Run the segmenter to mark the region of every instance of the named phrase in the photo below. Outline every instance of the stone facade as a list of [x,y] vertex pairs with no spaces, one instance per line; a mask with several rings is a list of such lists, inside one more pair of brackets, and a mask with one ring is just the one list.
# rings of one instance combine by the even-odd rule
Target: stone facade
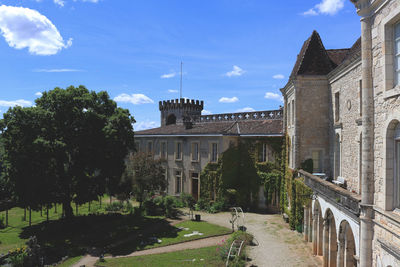
[[[282,138],[283,134],[282,119],[283,110],[262,111],[205,115],[201,115],[204,101],[179,99],[181,100],[163,101],[159,103],[159,107],[161,115],[161,127],[142,131],[135,132],[136,150],[151,154],[156,158],[164,159],[165,176],[168,182],[167,193],[171,195],[178,196],[182,193],[192,194],[197,200],[200,195],[201,186],[201,172],[208,163],[212,162],[216,163],[223,152],[243,139],[250,140],[263,144],[263,156],[260,161],[275,161],[275,156],[269,143],[272,138]],[[263,194],[260,194],[260,201],[264,206]]]
[[[313,149],[323,149],[323,171],[328,181],[323,180],[317,176],[304,172],[300,172],[305,182],[314,192],[312,205],[305,208],[305,239],[313,244],[315,254],[323,256],[325,266],[400,266],[400,171],[399,133],[400,117],[400,84],[395,77],[398,68],[395,45],[400,45],[395,38],[396,26],[400,31],[400,2],[395,0],[353,0],[361,20],[361,38],[349,49],[325,50],[319,38],[311,36],[304,44],[287,85],[281,90],[285,100],[285,109],[291,102],[292,95],[295,95],[296,103],[294,128],[285,115],[285,124],[290,140],[295,140],[291,148],[296,158],[291,167],[299,168],[302,161],[308,158],[315,160],[315,156],[309,153]],[[309,120],[310,113],[319,115],[318,119]],[[305,78],[308,84],[298,83]],[[306,106],[308,110],[300,109]]]

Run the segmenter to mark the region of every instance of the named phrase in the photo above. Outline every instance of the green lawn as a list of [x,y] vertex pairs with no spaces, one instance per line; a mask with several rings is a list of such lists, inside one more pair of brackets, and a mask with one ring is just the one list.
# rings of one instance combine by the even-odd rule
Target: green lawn
[[[227,228],[212,224],[203,221],[199,222],[191,221],[185,221],[177,224],[173,227],[160,228],[158,231],[154,230],[142,239],[135,238],[133,240],[122,243],[118,246],[112,247],[107,255],[126,255],[135,251],[169,245],[203,238],[217,235],[230,234],[231,230]],[[203,235],[195,235],[188,237],[183,236],[186,234],[190,234],[194,231],[198,231],[199,233],[203,233]],[[162,241],[158,244],[158,239]],[[189,230],[187,230],[178,228],[185,228]]]
[[[29,224],[29,213],[27,209],[26,216],[26,221],[23,221],[24,209],[20,208],[14,208],[9,211],[9,227],[0,230],[0,253],[7,253],[8,251],[25,245],[25,243],[29,237],[25,238],[21,238],[20,234],[24,231],[22,230],[27,228]],[[32,226],[37,225],[46,221],[46,213],[45,208],[40,217],[40,211],[32,211]],[[92,202],[91,207],[91,212],[96,212],[104,213],[104,209],[105,205],[109,203],[109,198],[103,198],[102,203],[102,207],[100,208],[99,202]],[[53,220],[52,221],[60,219],[61,215],[61,205],[57,205],[57,214],[55,211],[54,207],[49,210],[49,220]],[[79,215],[84,215],[89,214],[88,208],[89,204],[84,204],[86,205],[79,206],[78,211]],[[5,217],[5,211],[0,213],[0,217]],[[75,214],[75,206],[73,205],[73,210]]]
[[[67,256],[74,258],[81,256],[89,249],[95,248],[99,252],[111,255],[125,255],[135,251],[153,247],[162,246],[220,234],[230,233],[230,229],[202,222],[185,221],[173,227],[162,217],[150,216],[138,216],[134,214],[105,213],[104,208],[107,203],[103,198],[103,204],[101,210],[96,202],[91,204],[91,211],[97,210],[97,214],[89,214],[87,204],[79,207],[79,215],[69,220],[59,219],[62,206],[58,206],[58,213],[54,213],[54,207],[49,213],[50,221],[46,223],[46,216],[44,211],[42,218],[39,212],[32,212],[32,226],[28,227],[28,222],[22,221],[23,209],[15,208],[9,211],[9,227],[0,231],[0,253],[5,253],[9,250],[24,246],[27,239],[31,236],[35,235],[46,256],[46,263],[48,264],[60,261],[62,257]],[[185,238],[183,234],[189,234],[193,231],[198,231],[205,234],[201,236],[197,235]],[[154,241],[154,237],[162,240],[161,244]],[[177,229],[178,227],[190,228],[186,231]]]
[[56,266],[59,267],[69,267],[78,262],[83,256],[75,256],[77,257],[72,257],[67,259],[67,260],[62,263]]
[[205,266],[210,267],[225,266],[225,263],[218,254],[216,246],[180,251],[175,252],[142,256],[132,257],[113,259],[106,259],[106,262],[101,263],[97,261],[96,266],[119,267],[132,267],[137,266],[144,267],[148,267],[152,266],[156,267],[161,266],[169,267],[182,266]]

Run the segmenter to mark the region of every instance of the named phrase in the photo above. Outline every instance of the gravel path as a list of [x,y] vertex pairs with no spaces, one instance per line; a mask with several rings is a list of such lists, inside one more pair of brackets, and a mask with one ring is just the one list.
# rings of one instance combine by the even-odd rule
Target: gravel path
[[[250,261],[248,266],[278,266],[282,267],[303,266],[321,266],[322,262],[319,258],[312,255],[311,244],[303,241],[303,235],[289,229],[288,224],[284,223],[281,215],[245,213],[245,225],[248,231],[254,235],[259,244],[258,246],[251,246],[249,252]],[[207,214],[209,213],[196,212],[196,214],[201,214],[201,219],[208,222],[231,228],[229,221],[231,217],[230,213]]]
[[[112,256],[105,257],[105,259],[112,258],[120,258],[138,256],[156,254],[172,252],[189,249],[193,249],[212,246],[216,245],[224,239],[228,239],[229,235],[222,235],[224,236],[219,236],[200,239],[177,244],[160,247],[138,251],[136,251],[130,254],[112,257]],[[81,260],[71,267],[79,267],[83,265],[89,267],[94,266],[99,257],[94,257],[89,255],[85,255]]]

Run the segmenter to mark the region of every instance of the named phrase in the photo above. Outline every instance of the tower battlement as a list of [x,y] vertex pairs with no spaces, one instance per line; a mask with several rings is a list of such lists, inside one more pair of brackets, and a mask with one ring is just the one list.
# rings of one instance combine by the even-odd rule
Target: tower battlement
[[204,105],[204,101],[186,99],[182,98],[179,99],[163,101],[159,101],[159,109],[160,111],[165,110],[181,108],[197,110],[203,110]]
[[159,109],[161,113],[161,126],[172,124],[183,124],[185,117],[193,118],[191,119],[196,120],[201,116],[201,112],[204,106],[204,101],[189,99],[180,98],[180,99],[161,101],[159,103]]

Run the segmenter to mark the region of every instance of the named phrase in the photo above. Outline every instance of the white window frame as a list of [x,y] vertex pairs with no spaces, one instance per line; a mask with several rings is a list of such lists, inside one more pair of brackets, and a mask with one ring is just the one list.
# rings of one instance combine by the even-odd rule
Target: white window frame
[[[191,151],[190,155],[192,163],[193,162],[199,162],[200,158],[200,142],[196,141],[195,142],[191,142]],[[194,150],[194,145],[197,145],[197,157],[195,160],[193,157],[195,154],[193,150]]]
[[[163,159],[167,159],[168,157],[168,145],[167,141],[161,141],[160,144],[160,158]],[[165,155],[163,155],[163,146],[165,143]]]
[[271,159],[269,159],[269,155],[270,149],[268,144],[266,143],[262,143],[261,146],[261,152],[260,150],[261,156],[261,161],[259,162],[267,162]]
[[[182,161],[183,155],[183,145],[181,141],[176,141],[175,144],[175,149],[174,153],[175,157],[175,161]],[[180,153],[178,153],[178,144],[180,144]]]
[[291,124],[291,104],[289,101],[287,109],[287,123],[289,127]]
[[[153,141],[149,140],[148,142],[147,140],[146,147],[146,152],[149,154],[153,154],[154,150]],[[149,149],[149,145],[151,145],[151,149]]]
[[[174,182],[174,186],[175,190],[174,190],[176,195],[180,195],[182,193],[183,173],[181,169],[175,169],[174,172],[175,181]],[[179,186],[178,183],[178,178],[180,179],[179,182]],[[177,174],[177,172],[180,172],[180,175]]]
[[335,102],[334,101],[335,109],[335,122],[339,122],[340,120],[340,92],[338,91],[339,92],[335,92],[334,96]]
[[[218,161],[218,142],[210,142],[210,149],[209,158],[209,162],[213,163],[217,163]],[[213,155],[214,157],[213,151],[214,153],[213,146],[214,145],[216,145],[215,161],[214,159],[213,161]]]

